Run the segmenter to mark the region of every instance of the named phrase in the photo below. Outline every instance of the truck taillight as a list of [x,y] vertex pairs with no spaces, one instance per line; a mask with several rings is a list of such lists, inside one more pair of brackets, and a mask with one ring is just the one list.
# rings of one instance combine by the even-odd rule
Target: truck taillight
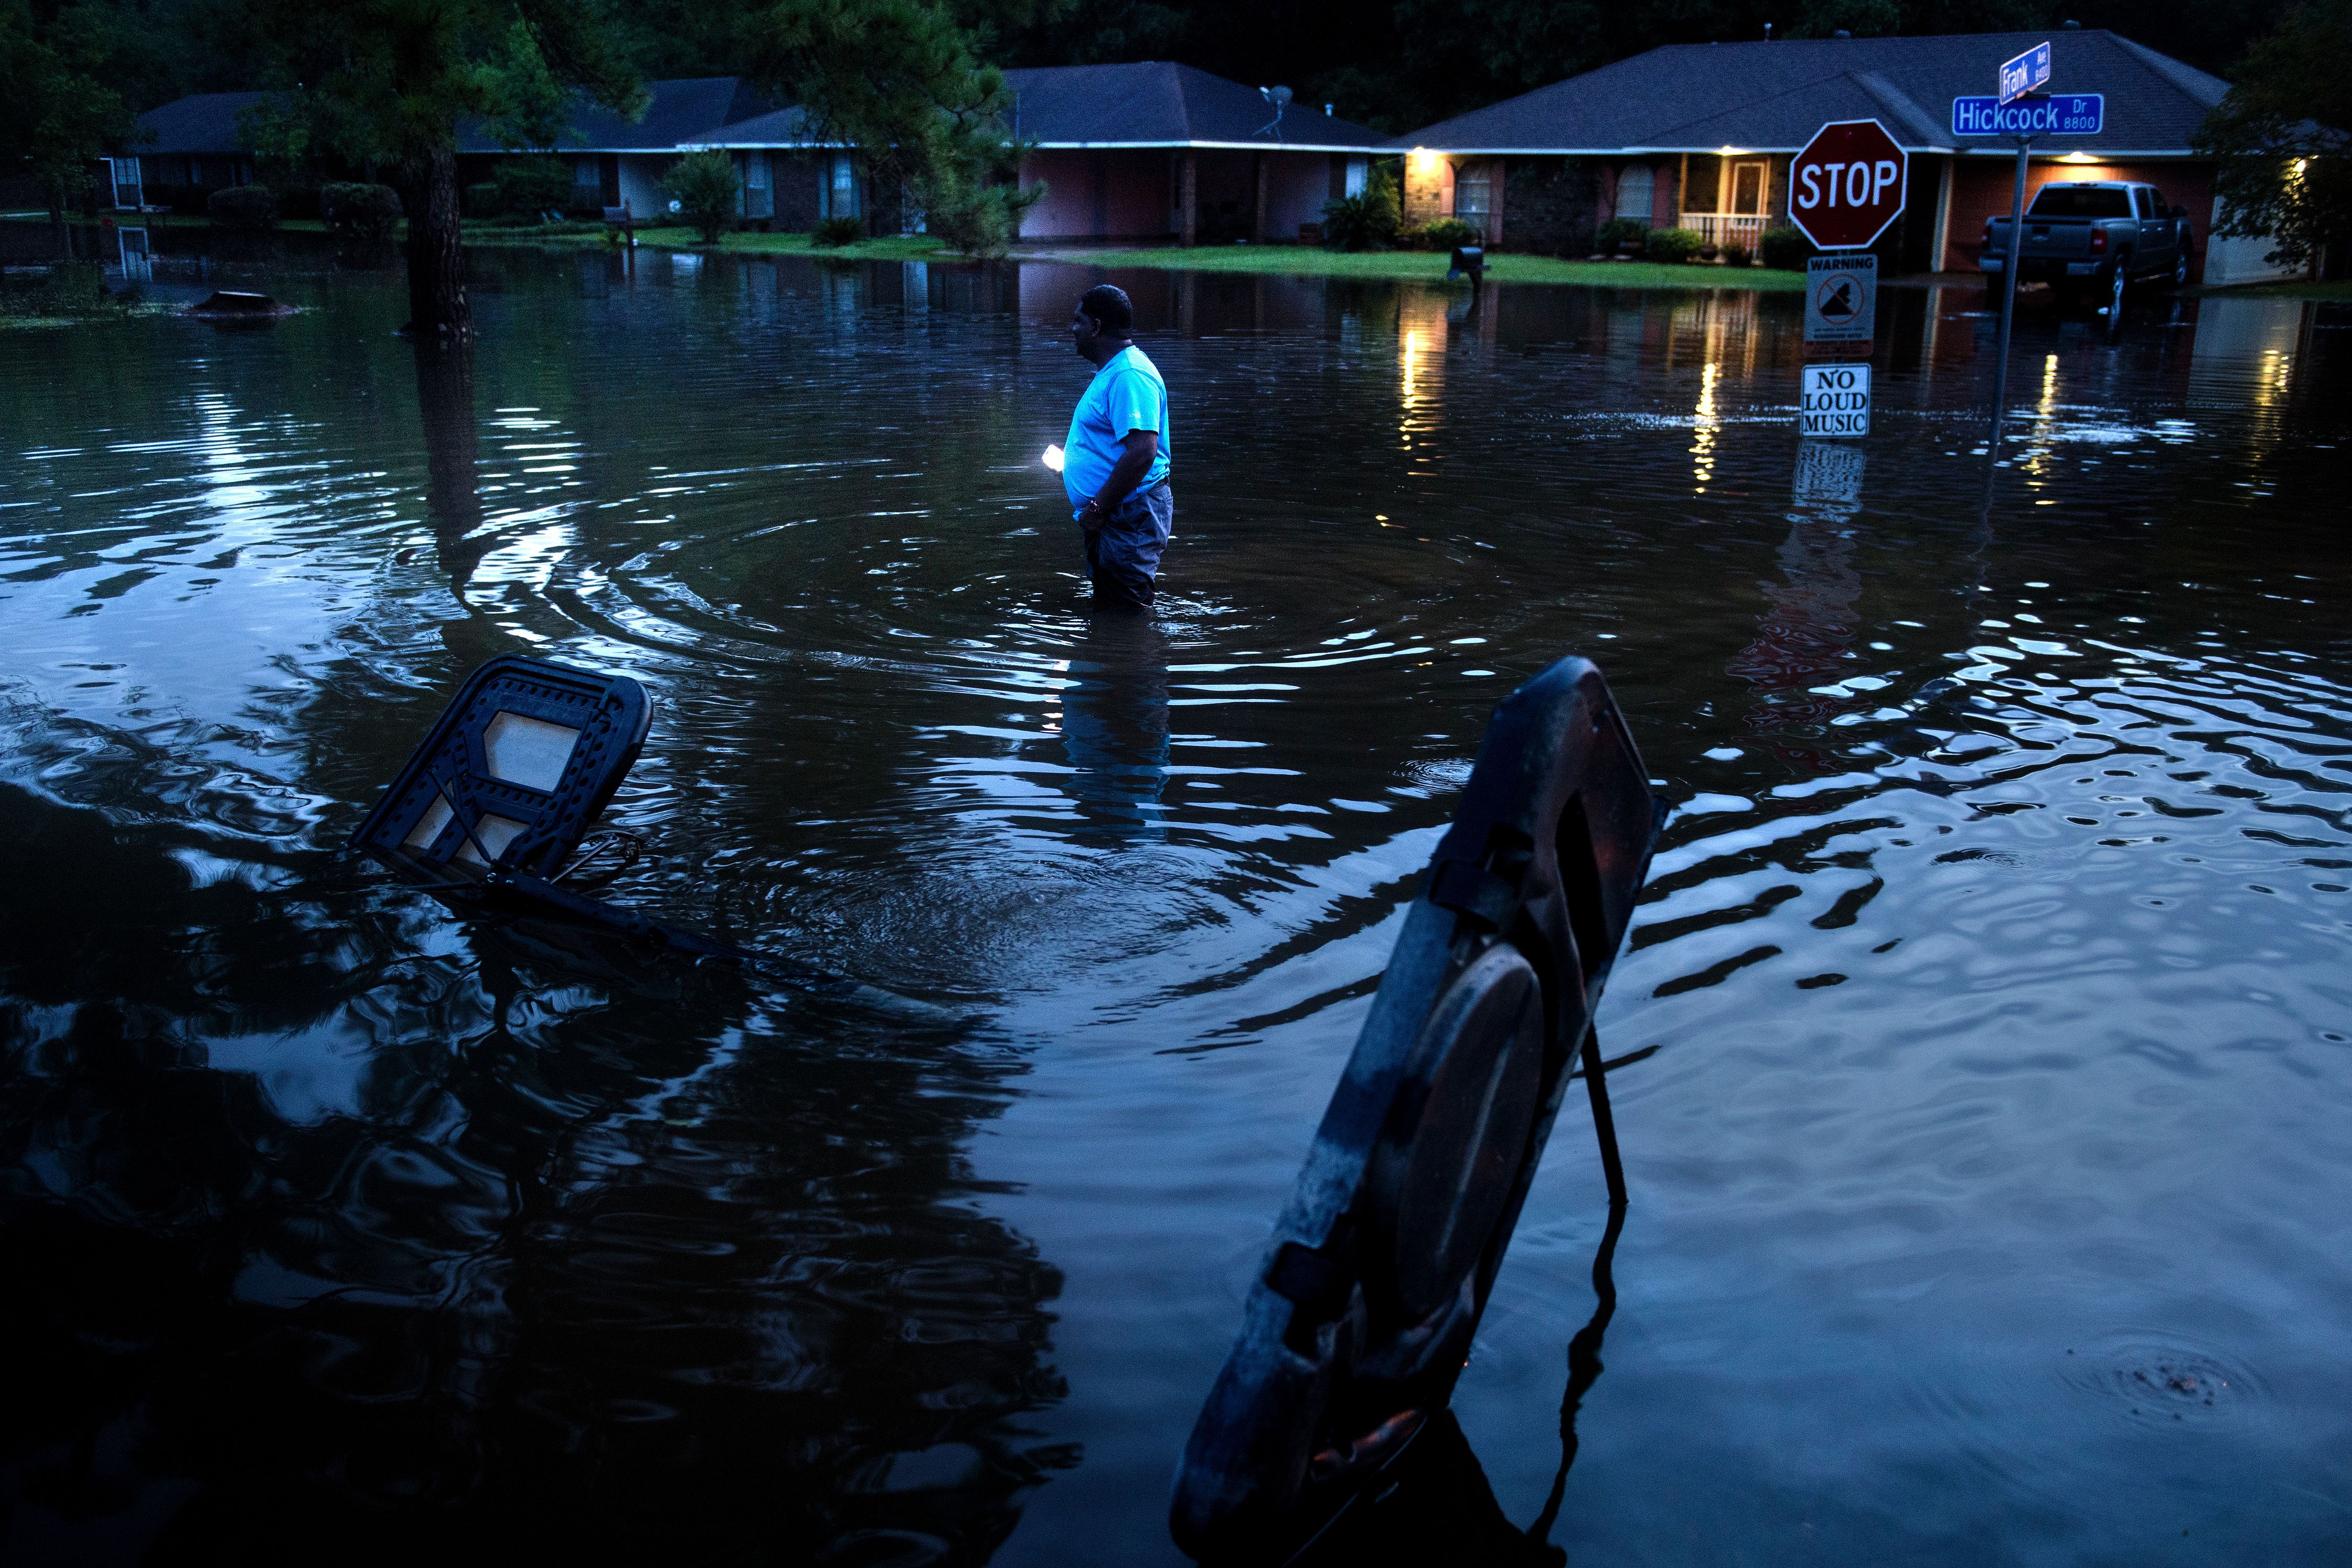
[[2090,250],[2095,254],[2105,251],[2107,247],[2108,237],[2106,231],[2099,228],[2094,228],[2090,237]]

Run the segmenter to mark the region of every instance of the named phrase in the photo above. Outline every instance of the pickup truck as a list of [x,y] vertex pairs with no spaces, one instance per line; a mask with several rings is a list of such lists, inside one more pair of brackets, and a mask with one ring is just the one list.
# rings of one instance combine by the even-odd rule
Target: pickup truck
[[[2044,280],[2062,292],[2082,288],[2102,297],[2111,312],[2120,308],[2127,286],[2137,280],[2160,278],[2178,287],[2188,280],[2191,252],[2191,233],[2186,207],[2168,205],[2156,186],[2131,181],[2048,182],[2036,192],[2025,216],[2017,281]],[[2005,216],[1987,219],[1979,263],[1979,270],[1997,277],[2005,268],[2011,221]]]

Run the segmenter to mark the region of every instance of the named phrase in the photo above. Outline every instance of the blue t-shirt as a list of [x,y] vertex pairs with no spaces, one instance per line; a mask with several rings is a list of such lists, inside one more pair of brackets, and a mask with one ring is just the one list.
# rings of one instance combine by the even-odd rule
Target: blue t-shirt
[[1123,451],[1122,440],[1131,431],[1150,429],[1159,432],[1159,448],[1151,467],[1131,494],[1153,488],[1170,474],[1171,464],[1171,426],[1166,386],[1155,365],[1132,343],[1106,362],[1097,371],[1076,407],[1066,440],[1064,478],[1066,494],[1075,511],[1099,492]]

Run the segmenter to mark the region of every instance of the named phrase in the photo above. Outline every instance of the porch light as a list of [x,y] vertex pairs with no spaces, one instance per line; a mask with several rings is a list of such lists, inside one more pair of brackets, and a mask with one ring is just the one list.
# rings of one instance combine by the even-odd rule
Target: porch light
[[2082,151],[2074,151],[2063,155],[2058,161],[2068,163],[2088,163],[2096,162],[2095,157]]

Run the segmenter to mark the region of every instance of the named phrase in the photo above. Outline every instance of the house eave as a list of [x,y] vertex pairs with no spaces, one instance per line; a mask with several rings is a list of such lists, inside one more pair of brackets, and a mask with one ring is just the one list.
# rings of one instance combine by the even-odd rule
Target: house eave
[[[1449,156],[1524,156],[1617,157],[1689,154],[1732,155],[1792,155],[1802,149],[1797,146],[1651,145],[1599,147],[1523,146],[1447,146],[1420,144],[1392,146],[1381,150],[1391,156],[1426,152]],[[1983,145],[1899,144],[1907,154],[2014,158],[2015,146]],[[2126,159],[2193,159],[2203,156],[2188,148],[2116,149],[2070,146],[2066,150],[2090,153],[2102,161]],[[2048,152],[2035,151],[2033,157],[2049,157]]]

